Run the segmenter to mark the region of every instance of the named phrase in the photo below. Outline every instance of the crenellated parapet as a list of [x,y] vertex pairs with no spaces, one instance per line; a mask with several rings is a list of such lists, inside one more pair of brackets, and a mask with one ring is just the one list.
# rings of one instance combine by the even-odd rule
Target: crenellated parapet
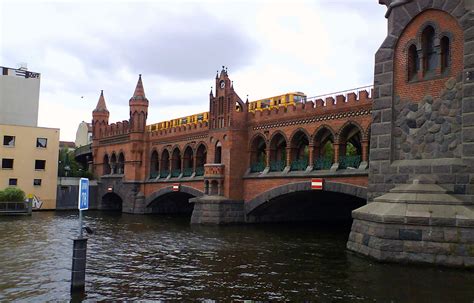
[[362,90],[352,90],[344,92],[344,94],[332,94],[309,98],[304,102],[294,103],[265,109],[258,111],[249,112],[249,122],[253,124],[257,124],[261,122],[266,122],[274,120],[280,120],[303,116],[317,116],[336,113],[341,113],[353,110],[358,110],[364,108],[371,108],[373,91],[364,89]]
[[206,122],[200,122],[189,124],[177,126],[166,128],[161,129],[153,130],[147,125],[147,134],[150,139],[161,138],[168,138],[170,137],[184,135],[196,133],[209,130],[209,126],[207,120]]
[[113,123],[111,124],[106,126],[102,138],[108,137],[112,137],[114,136],[128,134],[130,131],[130,125],[129,121],[125,120],[122,120],[124,121]]

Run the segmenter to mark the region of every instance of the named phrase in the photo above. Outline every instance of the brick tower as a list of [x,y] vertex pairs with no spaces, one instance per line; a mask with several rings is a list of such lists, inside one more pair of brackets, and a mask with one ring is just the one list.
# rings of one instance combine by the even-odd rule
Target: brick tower
[[[242,193],[243,181],[241,177],[246,171],[247,142],[248,138],[246,127],[247,108],[235,91],[232,83],[224,66],[221,71],[216,74],[215,85],[215,96],[211,90],[210,96],[209,127],[210,144],[209,149],[209,164],[205,164],[205,173],[204,177],[205,187],[205,197],[195,199],[195,210],[191,223],[218,223],[241,222],[243,218],[243,197]],[[214,204],[219,204],[218,211]]]
[[95,175],[100,175],[104,172],[99,170],[99,166],[103,165],[102,161],[98,161],[99,157],[99,140],[104,134],[109,123],[109,112],[106,106],[104,95],[102,90],[96,107],[93,111],[92,116],[92,134],[93,138],[92,147],[92,155],[94,160],[93,171]]
[[125,168],[126,178],[129,180],[140,180],[145,174],[145,165],[143,165],[145,158],[144,150],[146,143],[146,138],[145,134],[146,128],[146,122],[148,114],[148,110],[149,102],[145,95],[142,79],[140,73],[133,96],[129,99],[130,119],[129,117],[130,138],[128,144],[128,154],[130,158],[125,160]]
[[94,139],[98,139],[105,128],[108,124],[109,118],[109,112],[107,109],[104,96],[103,94],[103,90],[102,90],[96,107],[93,111],[93,117],[92,121],[93,131],[93,137]]
[[386,261],[435,263],[448,265],[474,266],[474,181],[472,172],[474,168],[474,58],[472,40],[474,28],[472,21],[472,0],[407,0],[393,1],[378,1],[387,6],[388,35],[375,56],[375,65],[373,119],[371,134],[368,204],[352,213],[354,220],[348,244],[348,249]]

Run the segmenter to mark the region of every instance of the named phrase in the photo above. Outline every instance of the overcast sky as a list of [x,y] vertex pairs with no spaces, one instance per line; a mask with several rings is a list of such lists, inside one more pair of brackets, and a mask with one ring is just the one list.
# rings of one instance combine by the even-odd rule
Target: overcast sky
[[110,116],[110,122],[128,119],[128,102],[134,91],[138,74],[142,74],[145,92],[150,102],[147,124],[154,123],[208,110],[209,92],[218,69],[225,64],[238,94],[244,100],[249,94],[249,101],[293,91],[301,91],[311,96],[372,84],[373,76],[374,54],[386,35],[385,7],[379,5],[377,0],[252,1],[179,1],[175,0],[151,1],[65,1],[41,1],[1,0],[0,5],[0,66],[17,67],[19,63],[26,62],[29,70],[41,73],[39,126],[61,128],[61,140],[74,141],[78,124],[82,121],[90,121],[101,90],[103,89]]

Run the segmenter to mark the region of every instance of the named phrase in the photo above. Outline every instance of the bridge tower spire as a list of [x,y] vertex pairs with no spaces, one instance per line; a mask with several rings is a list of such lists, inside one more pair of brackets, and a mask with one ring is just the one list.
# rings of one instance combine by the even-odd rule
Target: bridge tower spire
[[149,102],[145,95],[141,74],[140,74],[133,96],[129,99],[130,117],[130,124],[132,132],[145,132],[146,121],[147,119]]
[[98,102],[95,109],[94,109],[92,114],[93,118],[92,121],[93,133],[93,137],[95,138],[99,138],[100,136],[101,130],[103,131],[108,124],[109,118],[109,112],[106,106],[105,98],[104,97],[103,90],[101,90],[101,94],[100,94]]

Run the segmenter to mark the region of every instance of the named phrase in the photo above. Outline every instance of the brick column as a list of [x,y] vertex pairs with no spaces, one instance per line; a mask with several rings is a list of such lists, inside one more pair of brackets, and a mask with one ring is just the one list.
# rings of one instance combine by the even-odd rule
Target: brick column
[[197,172],[196,171],[197,161],[197,150],[195,156],[193,152],[193,161],[192,165],[193,173]]
[[362,142],[362,160],[363,162],[367,162],[368,160],[369,142],[367,139],[366,139],[365,138]]
[[308,166],[313,166],[314,160],[314,150],[315,146],[311,144],[308,146],[309,152],[309,159],[308,159],[309,161]]
[[271,158],[272,149],[269,147],[267,147],[266,150],[266,167],[270,167],[270,162],[271,162],[270,158]]
[[334,163],[339,163],[339,150],[340,144],[338,142],[334,142],[333,144],[334,156],[334,160],[333,158]]
[[286,147],[286,166],[290,166],[292,161],[292,148],[290,147]]

